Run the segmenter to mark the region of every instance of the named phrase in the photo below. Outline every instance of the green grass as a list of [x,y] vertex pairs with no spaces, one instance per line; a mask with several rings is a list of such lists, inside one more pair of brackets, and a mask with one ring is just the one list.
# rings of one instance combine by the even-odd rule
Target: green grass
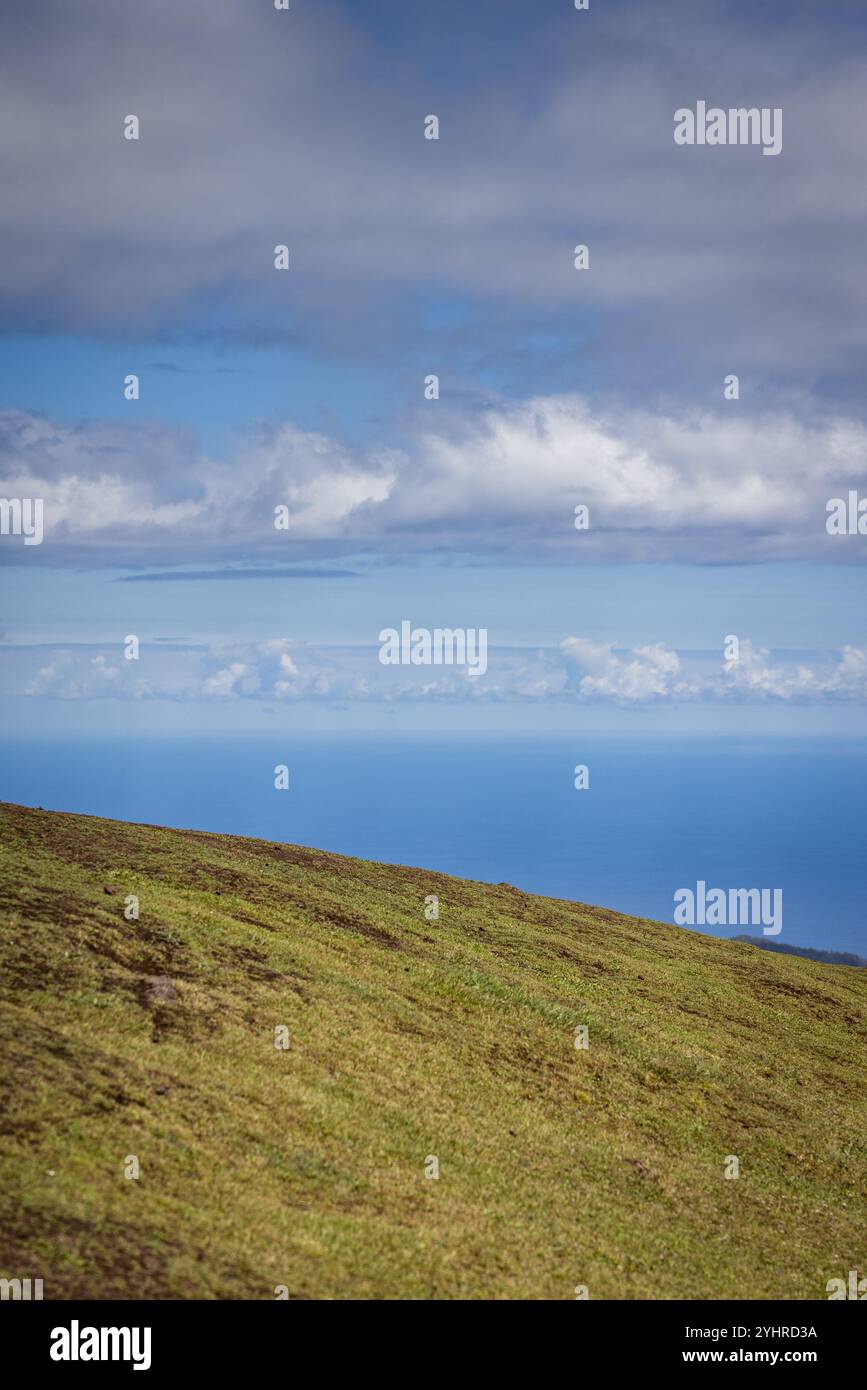
[[[865,1267],[863,1056],[867,972],[785,956],[580,904],[292,846],[0,806],[0,901],[3,932],[0,1137],[0,1276],[43,1277],[46,1297],[271,1298],[279,1284],[294,1298],[570,1298],[585,1283],[591,1298],[826,1298],[826,1281]],[[139,895],[140,920],[124,920],[125,895]],[[738,1155],[741,1177],[724,1179],[726,1155]],[[439,921],[424,918],[428,894],[439,895]],[[575,1049],[575,1026],[589,1026],[589,1049]],[[290,1049],[274,1048],[277,1026],[289,1027]],[[124,1178],[125,1158],[139,1159],[140,1179]],[[426,1157],[438,1157],[440,1179],[425,1178]]]

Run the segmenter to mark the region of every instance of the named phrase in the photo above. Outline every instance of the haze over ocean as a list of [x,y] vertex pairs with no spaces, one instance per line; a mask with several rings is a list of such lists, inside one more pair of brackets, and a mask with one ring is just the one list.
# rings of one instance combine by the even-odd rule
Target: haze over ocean
[[[360,857],[419,866],[672,922],[674,891],[703,879],[710,887],[780,887],[783,892],[783,931],[769,941],[867,954],[863,872],[867,818],[867,752],[861,740],[720,738],[412,734],[380,735],[313,732],[218,738],[51,738],[0,743],[0,798],[50,809],[298,843]],[[289,795],[273,790],[273,768],[280,762],[289,767]],[[572,770],[580,762],[591,768],[589,791],[575,792]],[[761,927],[703,928],[725,937]]]

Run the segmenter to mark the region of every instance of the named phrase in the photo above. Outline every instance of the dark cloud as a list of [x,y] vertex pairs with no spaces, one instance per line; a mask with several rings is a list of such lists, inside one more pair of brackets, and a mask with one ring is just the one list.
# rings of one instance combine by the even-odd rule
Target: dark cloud
[[[479,329],[478,352],[508,359],[541,315],[581,323],[587,351],[629,391],[712,389],[725,371],[749,372],[766,390],[836,377],[850,399],[867,363],[867,321],[862,256],[867,159],[861,132],[867,56],[862,6],[775,6],[618,3],[578,14],[565,3],[413,6],[401,4],[298,6],[286,14],[243,0],[153,0],[132,6],[93,0],[84,7],[34,0],[26,7],[5,6],[0,21],[0,155],[4,184],[4,252],[0,265],[0,324],[41,330],[277,336],[343,351],[416,352],[424,332],[420,298],[442,293],[494,307],[501,332],[494,343]],[[784,152],[771,160],[753,148],[675,148],[672,112],[700,98],[723,105],[782,106]],[[581,240],[591,245],[591,271],[574,272],[570,249]],[[434,110],[442,121],[440,142],[422,140],[422,118]],[[272,270],[272,249],[282,241],[292,248],[289,273]],[[141,117],[141,141],[123,141],[120,124],[129,112]],[[593,365],[578,356],[576,380]]]
[[357,578],[358,572],[342,569],[284,568],[236,568],[192,571],[180,570],[165,570],[153,573],[121,576],[117,582],[130,583],[205,581],[213,580],[228,581],[257,579],[273,580]]

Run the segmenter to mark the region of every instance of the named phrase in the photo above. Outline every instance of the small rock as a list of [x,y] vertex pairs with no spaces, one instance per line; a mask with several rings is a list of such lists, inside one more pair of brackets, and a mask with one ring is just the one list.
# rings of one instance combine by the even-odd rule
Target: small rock
[[109,895],[114,895],[118,892],[113,886],[109,885],[104,885],[103,892]]
[[171,1001],[178,999],[177,991],[169,976],[145,976],[143,983],[148,1000],[152,1002]]

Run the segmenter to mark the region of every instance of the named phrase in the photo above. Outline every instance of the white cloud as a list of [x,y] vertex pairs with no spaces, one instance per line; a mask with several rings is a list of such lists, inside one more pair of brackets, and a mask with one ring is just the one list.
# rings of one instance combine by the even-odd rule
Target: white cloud
[[253,677],[251,681],[251,673],[248,666],[242,662],[235,662],[203,681],[202,692],[205,696],[223,697],[239,693],[254,694],[258,688],[258,679]]
[[812,700],[863,700],[867,695],[867,650],[848,645],[844,646],[835,664],[817,668],[800,661],[786,666],[772,664],[767,649],[755,648],[748,639],[740,643],[738,661],[724,661],[722,674],[712,693],[719,697],[733,697],[752,701],[766,699],[794,702],[808,702]]
[[560,644],[565,660],[574,671],[579,693],[582,697],[608,699],[623,703],[642,702],[677,694],[695,694],[695,688],[682,683],[678,689],[676,681],[682,667],[677,653],[662,644],[637,646],[627,658],[616,654],[612,646],[592,644],[580,638],[570,637]]
[[[65,426],[14,410],[0,414],[0,485],[5,495],[43,497],[45,538],[37,559],[49,564],[86,554],[92,562],[187,563],[193,558],[294,558],[338,551],[479,550],[532,559],[683,559],[700,561],[853,558],[853,545],[825,532],[826,501],[851,487],[867,489],[867,427],[846,417],[804,422],[782,413],[745,417],[727,411],[653,415],[643,411],[597,412],[579,395],[538,397],[517,405],[491,407],[473,418],[438,410],[438,425],[420,424],[404,452],[385,446],[354,450],[317,432],[304,432],[291,422],[258,431],[225,463],[196,452],[188,432],[154,424],[134,429],[112,424]],[[574,530],[574,507],[589,506],[590,530]],[[274,507],[290,508],[290,530],[274,530]]]
[[[226,645],[203,651],[143,646],[140,662],[127,662],[115,652],[98,654],[72,649],[57,652],[5,692],[64,699],[251,700],[280,703],[336,701],[399,703],[452,702],[495,703],[605,703],[634,708],[668,702],[765,704],[864,703],[867,699],[867,649],[849,646],[827,659],[772,661],[769,653],[742,639],[739,662],[720,660],[709,667],[704,655],[675,651],[663,643],[640,644],[628,650],[570,635],[554,649],[490,648],[486,675],[471,680],[464,668],[386,667],[378,661],[378,647],[332,647],[298,643],[285,638],[256,643]],[[26,666],[28,649],[19,649],[19,659]]]

